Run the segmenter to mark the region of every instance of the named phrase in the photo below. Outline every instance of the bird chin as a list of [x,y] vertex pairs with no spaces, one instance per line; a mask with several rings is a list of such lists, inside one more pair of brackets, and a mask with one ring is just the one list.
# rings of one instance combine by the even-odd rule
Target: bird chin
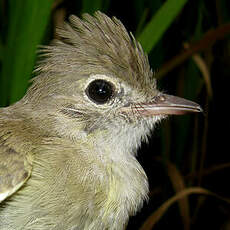
[[156,115],[152,116],[142,116],[138,117],[135,123],[137,124],[137,126],[145,124],[145,127],[149,127],[147,128],[152,130],[153,128],[154,130],[155,124],[156,126],[159,122],[168,117],[167,115]]
[[151,135],[152,132],[156,126],[162,119],[167,117],[164,115],[160,115],[158,116],[146,117],[142,117],[142,118],[132,122],[126,123],[120,130],[118,136],[120,136],[119,141],[120,143],[125,142],[125,144],[124,145],[130,150],[127,152],[133,153],[131,154],[136,155],[138,149],[141,145],[141,143],[148,143],[148,140]]

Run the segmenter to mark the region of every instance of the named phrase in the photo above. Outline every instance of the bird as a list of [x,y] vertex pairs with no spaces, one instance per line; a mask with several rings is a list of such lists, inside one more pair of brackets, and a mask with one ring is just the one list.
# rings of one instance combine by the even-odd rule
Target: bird
[[98,10],[94,15],[83,14],[81,18],[71,15],[68,22],[64,23],[63,27],[57,29],[57,38],[41,49],[40,60],[35,71],[36,75],[33,79],[24,97],[12,105],[0,109],[0,230],[123,230],[127,224],[130,216],[134,216],[148,198],[149,189],[147,176],[136,158],[137,150],[143,141],[147,141],[151,132],[157,124],[169,115],[178,115],[194,112],[202,112],[201,107],[196,103],[183,98],[166,94],[157,89],[157,83],[147,57],[140,44],[116,17],[110,17]]

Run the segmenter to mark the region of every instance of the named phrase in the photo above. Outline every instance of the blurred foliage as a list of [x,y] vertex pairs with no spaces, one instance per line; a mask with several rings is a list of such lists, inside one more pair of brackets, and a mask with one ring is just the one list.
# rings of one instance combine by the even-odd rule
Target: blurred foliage
[[1,1],[1,5],[6,4],[8,9],[6,18],[1,15],[2,26],[5,26],[4,30],[1,37],[2,45],[1,79],[0,84],[0,95],[1,105],[7,105],[7,103],[12,103],[19,99],[25,92],[34,64],[37,45],[40,43],[45,31],[51,10],[52,1],[42,0],[25,0],[21,1],[10,0],[8,1]]
[[[185,0],[135,0],[131,2],[118,0],[13,0],[0,0],[0,106],[6,106],[20,99],[24,94],[28,85],[29,78],[33,76],[32,71],[37,57],[36,52],[38,45],[49,43],[54,36],[54,27],[61,26],[71,13],[78,15],[85,12],[92,13],[96,10],[101,10],[111,16],[114,15],[122,21],[128,30],[134,33],[149,56],[149,60],[158,81],[159,89],[165,89],[169,93],[184,97],[199,102],[204,109],[204,115],[189,115],[182,117],[173,117],[163,122],[154,132],[148,145],[144,144],[140,150],[138,158],[148,175],[150,182],[150,203],[145,204],[141,212],[130,220],[127,229],[152,229],[151,223],[156,222],[154,229],[166,229],[170,227],[178,229],[228,229],[230,218],[230,205],[224,200],[198,195],[188,196],[193,193],[209,195],[215,193],[222,197],[230,198],[230,192],[227,185],[230,174],[230,162],[228,140],[229,123],[227,111],[230,69],[230,0],[197,0],[193,1]],[[177,200],[179,205],[171,205]],[[158,206],[161,213],[156,213]]]

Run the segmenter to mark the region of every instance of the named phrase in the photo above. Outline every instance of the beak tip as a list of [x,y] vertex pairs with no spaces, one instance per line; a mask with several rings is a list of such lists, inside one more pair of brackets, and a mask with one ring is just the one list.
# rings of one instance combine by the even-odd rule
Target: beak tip
[[204,111],[200,105],[198,108],[199,111],[197,111],[203,113]]

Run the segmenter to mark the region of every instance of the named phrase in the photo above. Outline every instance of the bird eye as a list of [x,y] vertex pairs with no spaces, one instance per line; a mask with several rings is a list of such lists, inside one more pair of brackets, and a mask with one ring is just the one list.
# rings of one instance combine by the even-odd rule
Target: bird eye
[[87,88],[86,91],[87,96],[94,102],[98,104],[103,104],[107,102],[112,97],[114,92],[114,88],[112,84],[107,81],[99,79],[100,80],[95,80],[90,83]]

